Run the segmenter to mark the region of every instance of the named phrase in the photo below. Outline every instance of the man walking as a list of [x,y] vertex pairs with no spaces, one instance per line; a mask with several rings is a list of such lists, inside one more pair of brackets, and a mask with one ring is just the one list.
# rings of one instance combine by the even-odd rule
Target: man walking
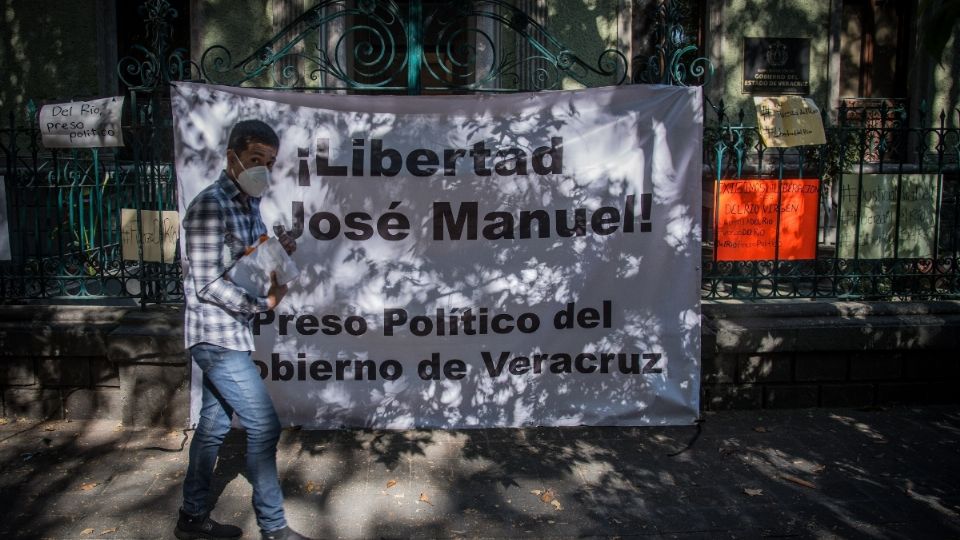
[[[273,278],[265,296],[256,296],[229,281],[224,274],[266,230],[260,214],[260,199],[270,183],[270,176],[279,148],[279,137],[271,127],[259,120],[244,120],[234,125],[229,136],[226,155],[227,165],[215,182],[200,192],[187,208],[183,223],[188,268],[184,279],[185,309],[185,343],[194,361],[203,372],[202,403],[199,420],[189,451],[189,463],[183,486],[183,501],[174,535],[181,540],[239,538],[243,533],[239,527],[217,523],[211,518],[207,500],[218,452],[231,425],[231,417],[235,414],[247,435],[246,471],[253,488],[253,504],[263,539],[304,539],[286,525],[276,463],[276,450],[280,432],[280,424],[270,397],[251,358],[254,345],[250,322],[254,314],[275,309],[288,290]],[[285,234],[278,239],[289,254],[296,249],[295,242]]]

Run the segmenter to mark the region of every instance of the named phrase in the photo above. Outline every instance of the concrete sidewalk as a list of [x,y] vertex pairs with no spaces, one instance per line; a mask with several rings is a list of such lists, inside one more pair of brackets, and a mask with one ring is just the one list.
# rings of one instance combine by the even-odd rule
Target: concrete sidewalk
[[[296,529],[317,538],[632,537],[722,538],[727,537],[960,538],[960,406],[874,410],[741,411],[707,414],[699,428],[545,428],[450,431],[284,431],[278,455],[289,520]],[[129,431],[113,423],[8,423],[0,427],[0,538],[172,538],[189,438],[181,432]],[[243,433],[231,433],[214,490],[218,497],[214,518],[243,526],[247,538],[259,538],[249,500],[252,492],[242,473]]]

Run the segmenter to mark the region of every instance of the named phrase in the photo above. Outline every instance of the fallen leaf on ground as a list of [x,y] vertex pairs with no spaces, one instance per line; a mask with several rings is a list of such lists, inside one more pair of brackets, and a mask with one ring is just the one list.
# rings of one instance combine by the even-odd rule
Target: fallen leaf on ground
[[782,474],[781,478],[805,487],[812,489],[816,489],[816,485],[806,480],[790,475],[786,474]]
[[79,533],[82,535],[88,535],[93,533],[95,529],[91,528],[86,528]]
[[389,489],[393,487],[398,484],[397,480],[392,479],[386,482],[386,488]]
[[425,493],[421,493],[419,497],[419,501],[426,503],[432,506],[433,506],[433,504],[429,499],[429,498]]
[[113,528],[111,528],[103,530],[100,534],[101,536],[104,535],[113,533],[117,532],[118,529],[115,527]]
[[88,491],[92,489],[98,485],[98,483],[94,482],[87,482],[89,483],[84,483],[80,486],[80,490],[84,491]]
[[545,490],[531,490],[531,493],[537,496],[543,503],[552,505],[556,510],[562,510],[561,503],[556,498],[556,493],[551,489],[549,488]]
[[750,496],[760,496],[764,493],[762,489],[752,488],[744,488],[744,493]]

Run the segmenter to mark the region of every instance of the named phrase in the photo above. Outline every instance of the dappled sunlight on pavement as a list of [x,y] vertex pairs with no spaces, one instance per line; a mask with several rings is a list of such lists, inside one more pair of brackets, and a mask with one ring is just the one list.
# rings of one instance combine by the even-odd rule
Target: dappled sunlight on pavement
[[[284,430],[278,456],[289,521],[300,531],[318,538],[395,538],[643,536],[753,537],[768,536],[901,538],[960,537],[960,407],[710,412],[699,426],[648,428],[539,428],[442,431]],[[157,538],[170,536],[178,507],[190,431],[129,430],[114,422],[8,422],[0,426],[0,533],[4,537],[71,538]],[[243,470],[244,433],[232,432],[223,447],[214,482],[215,519],[243,526],[246,538],[258,537],[250,502],[251,491]]]

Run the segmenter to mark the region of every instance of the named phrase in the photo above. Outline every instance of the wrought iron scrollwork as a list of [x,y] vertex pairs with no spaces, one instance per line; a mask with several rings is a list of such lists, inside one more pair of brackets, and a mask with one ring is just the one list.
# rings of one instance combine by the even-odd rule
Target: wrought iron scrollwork
[[189,60],[189,51],[182,48],[171,49],[172,29],[171,21],[179,16],[178,11],[166,0],[147,0],[139,8],[146,27],[150,46],[138,45],[133,46],[133,53],[120,59],[117,65],[118,76],[129,88],[137,90],[154,90],[174,80],[192,79],[199,71],[196,64]]
[[[393,1],[379,2],[360,0],[352,7],[344,0],[323,0],[306,11],[253,53],[236,62],[232,61],[232,53],[223,45],[215,45],[207,49],[201,57],[200,70],[204,79],[213,83],[235,86],[266,86],[286,89],[307,87],[307,81],[318,83],[314,87],[325,88],[323,76],[328,75],[352,88],[381,88],[389,85],[393,79],[405,70],[404,42],[397,41],[406,35],[406,23],[397,4]],[[320,39],[322,29],[342,24],[343,28],[329,52]],[[354,17],[362,18],[364,24],[348,25]]]
[[650,16],[656,20],[654,37],[655,53],[644,59],[638,58],[634,60],[643,67],[635,74],[635,82],[654,84],[663,84],[687,86],[696,80],[701,85],[707,84],[714,71],[712,62],[706,57],[701,56],[688,59],[697,53],[698,47],[684,27],[684,22],[690,18],[690,9],[687,3],[664,0],[653,4]]
[[[340,87],[368,90],[401,90],[406,88],[405,74],[413,62],[422,63],[422,87],[432,90],[465,91],[537,90],[559,88],[565,76],[584,83],[589,79],[598,79],[607,84],[622,84],[627,78],[627,58],[618,50],[605,50],[593,64],[566,47],[523,11],[503,0],[474,0],[470,2],[446,2],[423,14],[422,21],[409,21],[408,12],[392,0],[374,1],[321,0],[252,53],[235,62],[232,53],[223,45],[214,45],[204,52],[199,65],[203,79],[217,84],[295,89],[327,89]],[[529,44],[533,54],[523,57],[499,47],[504,32],[512,33],[516,41]],[[418,36],[428,35],[432,38],[422,57],[412,57],[407,41],[412,32]],[[320,37],[328,29],[338,29],[336,41],[330,46]],[[533,75],[522,78],[520,70]]]
[[[424,32],[437,36],[436,44],[428,52],[432,61],[425,64],[429,79],[426,83],[453,90],[469,90],[476,91],[504,89],[507,83],[520,90],[538,90],[559,88],[565,76],[586,84],[588,77],[595,77],[607,84],[622,84],[627,78],[627,59],[621,52],[613,49],[603,52],[594,66],[560,43],[540,24],[523,11],[502,0],[476,0],[472,2],[455,2],[438,7],[425,18]],[[496,33],[511,32],[516,41],[528,43],[535,54],[521,58],[511,51],[498,51]],[[523,63],[528,65],[533,76],[525,78],[518,74]],[[481,66],[481,57],[486,59]]]

